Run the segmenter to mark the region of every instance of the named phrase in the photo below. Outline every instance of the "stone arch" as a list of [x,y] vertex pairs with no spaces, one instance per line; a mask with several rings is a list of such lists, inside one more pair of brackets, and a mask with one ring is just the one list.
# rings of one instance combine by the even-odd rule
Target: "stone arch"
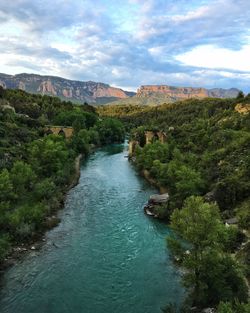
[[160,132],[162,131],[158,132],[157,133],[158,139],[161,143],[165,143],[167,140],[167,136],[165,132]]
[[63,129],[60,129],[58,133],[58,135],[60,135],[64,137],[65,139],[66,135]]
[[45,134],[48,135],[54,134],[52,133],[54,132],[50,129],[46,129],[48,130],[45,130]]
[[49,125],[47,126],[46,126],[44,130],[46,135],[48,134],[61,135],[65,137],[67,139],[73,136],[73,127],[56,126]]
[[[132,157],[135,151],[137,145],[138,146],[142,147],[145,145],[153,143],[156,141],[158,141],[162,143],[165,143],[167,140],[167,136],[165,132],[159,131],[145,131],[144,134],[144,138],[142,139],[145,139],[142,145],[140,140],[132,140],[129,143],[129,156]],[[138,136],[136,136],[137,138],[138,139]]]
[[146,140],[146,144],[149,144],[155,142],[157,140],[158,140],[162,143],[166,142],[166,134],[164,132],[158,131],[159,132],[155,131],[146,131],[145,134]]
[[154,132],[151,140],[151,143],[154,143],[155,141],[159,141],[160,138],[159,137],[158,133]]

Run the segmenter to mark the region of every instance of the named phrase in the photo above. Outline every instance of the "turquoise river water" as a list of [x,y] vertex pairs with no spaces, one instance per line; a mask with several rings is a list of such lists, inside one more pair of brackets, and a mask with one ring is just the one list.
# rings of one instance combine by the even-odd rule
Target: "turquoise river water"
[[45,235],[46,241],[39,251],[32,251],[25,256],[23,260],[8,270],[1,280],[0,299],[0,313],[7,313],[158,313],[169,302],[181,303],[183,295],[183,290],[179,282],[179,274],[170,261],[165,241],[169,231],[165,225],[144,215],[143,208],[150,194],[157,191],[137,174],[125,157],[127,153],[126,146],[116,145],[99,150],[88,159],[82,166],[79,184],[69,192],[64,209],[59,213],[61,223]]

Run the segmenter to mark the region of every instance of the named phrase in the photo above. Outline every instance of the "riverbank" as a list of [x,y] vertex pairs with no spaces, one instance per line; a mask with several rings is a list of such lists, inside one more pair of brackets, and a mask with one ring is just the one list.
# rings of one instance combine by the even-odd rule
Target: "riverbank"
[[0,277],[6,269],[13,265],[19,260],[21,260],[24,255],[30,251],[39,250],[45,241],[44,234],[49,230],[56,226],[60,223],[60,219],[58,217],[58,211],[64,207],[65,202],[68,192],[78,184],[80,177],[80,172],[81,162],[83,158],[83,154],[79,154],[74,161],[74,173],[70,179],[69,183],[62,192],[62,197],[58,200],[58,205],[53,211],[50,215],[46,216],[45,220],[43,222],[43,228],[37,232],[33,234],[31,238],[26,242],[16,244],[11,247],[10,251],[6,257],[5,257],[4,261],[0,263]]
[[83,157],[82,153],[81,155],[80,153],[75,159],[75,163],[74,165],[75,169],[75,173],[72,178],[72,180],[67,189],[67,191],[68,191],[77,185],[79,181],[80,177],[80,167],[81,161]]
[[142,169],[141,174],[148,182],[159,190],[160,194],[168,193],[168,189],[164,186],[160,185],[150,174],[148,170],[143,170]]

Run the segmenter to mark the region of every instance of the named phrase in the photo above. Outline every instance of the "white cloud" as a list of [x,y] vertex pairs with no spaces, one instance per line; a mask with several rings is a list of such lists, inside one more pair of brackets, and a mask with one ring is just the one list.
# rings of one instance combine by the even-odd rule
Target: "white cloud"
[[209,12],[210,11],[209,6],[204,6],[192,11],[187,12],[185,15],[175,15],[171,17],[171,19],[173,22],[180,23],[193,20],[195,19],[202,18],[202,17],[207,15]]
[[[41,1],[27,0],[18,0],[12,1],[0,0],[0,46],[1,72],[11,73],[30,72],[45,74],[54,74],[72,79],[101,81],[113,84],[117,86],[132,86],[137,87],[141,84],[164,84],[211,87],[217,84],[222,87],[233,86],[249,88],[248,82],[250,73],[250,67],[248,59],[250,54],[249,45],[246,45],[246,37],[250,32],[250,11],[249,0],[137,0],[119,1],[87,0],[83,1],[73,0],[55,0],[52,5],[50,0]],[[56,14],[50,14],[54,8],[56,8]]]
[[239,50],[232,50],[224,48],[217,47],[212,45],[205,45],[196,47],[189,51],[185,53],[177,55],[175,59],[181,62],[185,65],[206,68],[229,69],[237,71],[250,72],[250,44],[244,46]]
[[164,52],[164,47],[162,46],[157,46],[155,47],[149,48],[148,50],[151,55],[155,57],[160,57]]

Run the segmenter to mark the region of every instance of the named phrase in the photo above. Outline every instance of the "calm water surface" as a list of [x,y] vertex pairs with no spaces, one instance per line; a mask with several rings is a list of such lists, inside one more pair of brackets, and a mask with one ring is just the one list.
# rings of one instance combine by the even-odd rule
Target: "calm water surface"
[[161,312],[160,308],[169,302],[181,302],[183,291],[180,285],[178,273],[170,262],[164,240],[169,231],[166,226],[144,215],[143,206],[151,193],[157,192],[145,180],[139,177],[125,157],[127,153],[122,146],[113,146],[100,150],[93,155],[82,165],[80,183],[69,192],[64,210],[60,214],[62,221],[57,227],[47,233],[46,242],[40,251],[32,251],[24,260],[13,267],[6,273],[1,282],[0,301],[0,313],[6,313],[154,313]]

